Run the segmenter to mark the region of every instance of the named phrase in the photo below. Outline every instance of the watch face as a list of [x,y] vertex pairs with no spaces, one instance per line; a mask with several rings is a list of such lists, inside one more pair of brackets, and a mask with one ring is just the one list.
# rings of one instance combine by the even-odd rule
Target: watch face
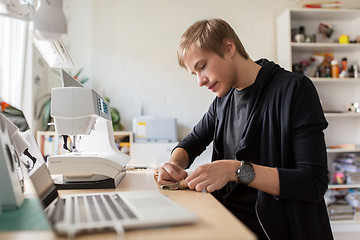
[[255,174],[254,173],[253,167],[249,164],[243,164],[243,165],[240,170],[239,175],[238,174],[239,181],[245,184],[249,184],[253,179]]

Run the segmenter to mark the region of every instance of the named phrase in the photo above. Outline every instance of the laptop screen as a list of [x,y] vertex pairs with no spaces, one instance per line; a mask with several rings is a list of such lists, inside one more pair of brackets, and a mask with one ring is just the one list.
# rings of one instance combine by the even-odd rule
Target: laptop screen
[[19,158],[25,167],[26,173],[23,173],[23,175],[27,174],[31,179],[37,194],[45,207],[49,205],[57,196],[57,192],[55,186],[49,173],[46,167],[44,159],[24,115],[22,111],[1,100],[0,99],[0,104],[1,108],[0,112],[8,119],[12,122],[18,127],[22,137],[26,139],[30,145],[26,153],[22,154]]

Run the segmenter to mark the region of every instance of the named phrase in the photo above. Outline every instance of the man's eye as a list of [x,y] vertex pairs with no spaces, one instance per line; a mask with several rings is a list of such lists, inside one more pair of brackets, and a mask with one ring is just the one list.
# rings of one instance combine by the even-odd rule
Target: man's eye
[[205,63],[201,68],[202,69],[204,69],[206,65]]

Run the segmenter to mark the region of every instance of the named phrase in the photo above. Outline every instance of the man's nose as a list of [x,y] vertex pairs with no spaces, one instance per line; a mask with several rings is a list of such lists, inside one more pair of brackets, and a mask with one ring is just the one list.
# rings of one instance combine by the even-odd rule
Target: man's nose
[[201,87],[205,85],[206,85],[206,84],[208,81],[207,77],[201,74],[197,74],[198,82],[199,86]]

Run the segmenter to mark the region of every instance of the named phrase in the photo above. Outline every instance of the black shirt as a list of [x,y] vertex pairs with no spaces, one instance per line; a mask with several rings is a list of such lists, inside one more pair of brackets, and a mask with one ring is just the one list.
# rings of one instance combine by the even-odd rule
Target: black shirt
[[233,95],[234,100],[232,105],[229,108],[227,113],[229,116],[225,121],[225,132],[223,141],[224,149],[224,159],[236,159],[236,155],[237,147],[240,143],[246,124],[247,118],[246,113],[247,115],[247,110],[248,102],[251,91],[253,85],[248,86],[248,87],[241,90],[234,90]]

